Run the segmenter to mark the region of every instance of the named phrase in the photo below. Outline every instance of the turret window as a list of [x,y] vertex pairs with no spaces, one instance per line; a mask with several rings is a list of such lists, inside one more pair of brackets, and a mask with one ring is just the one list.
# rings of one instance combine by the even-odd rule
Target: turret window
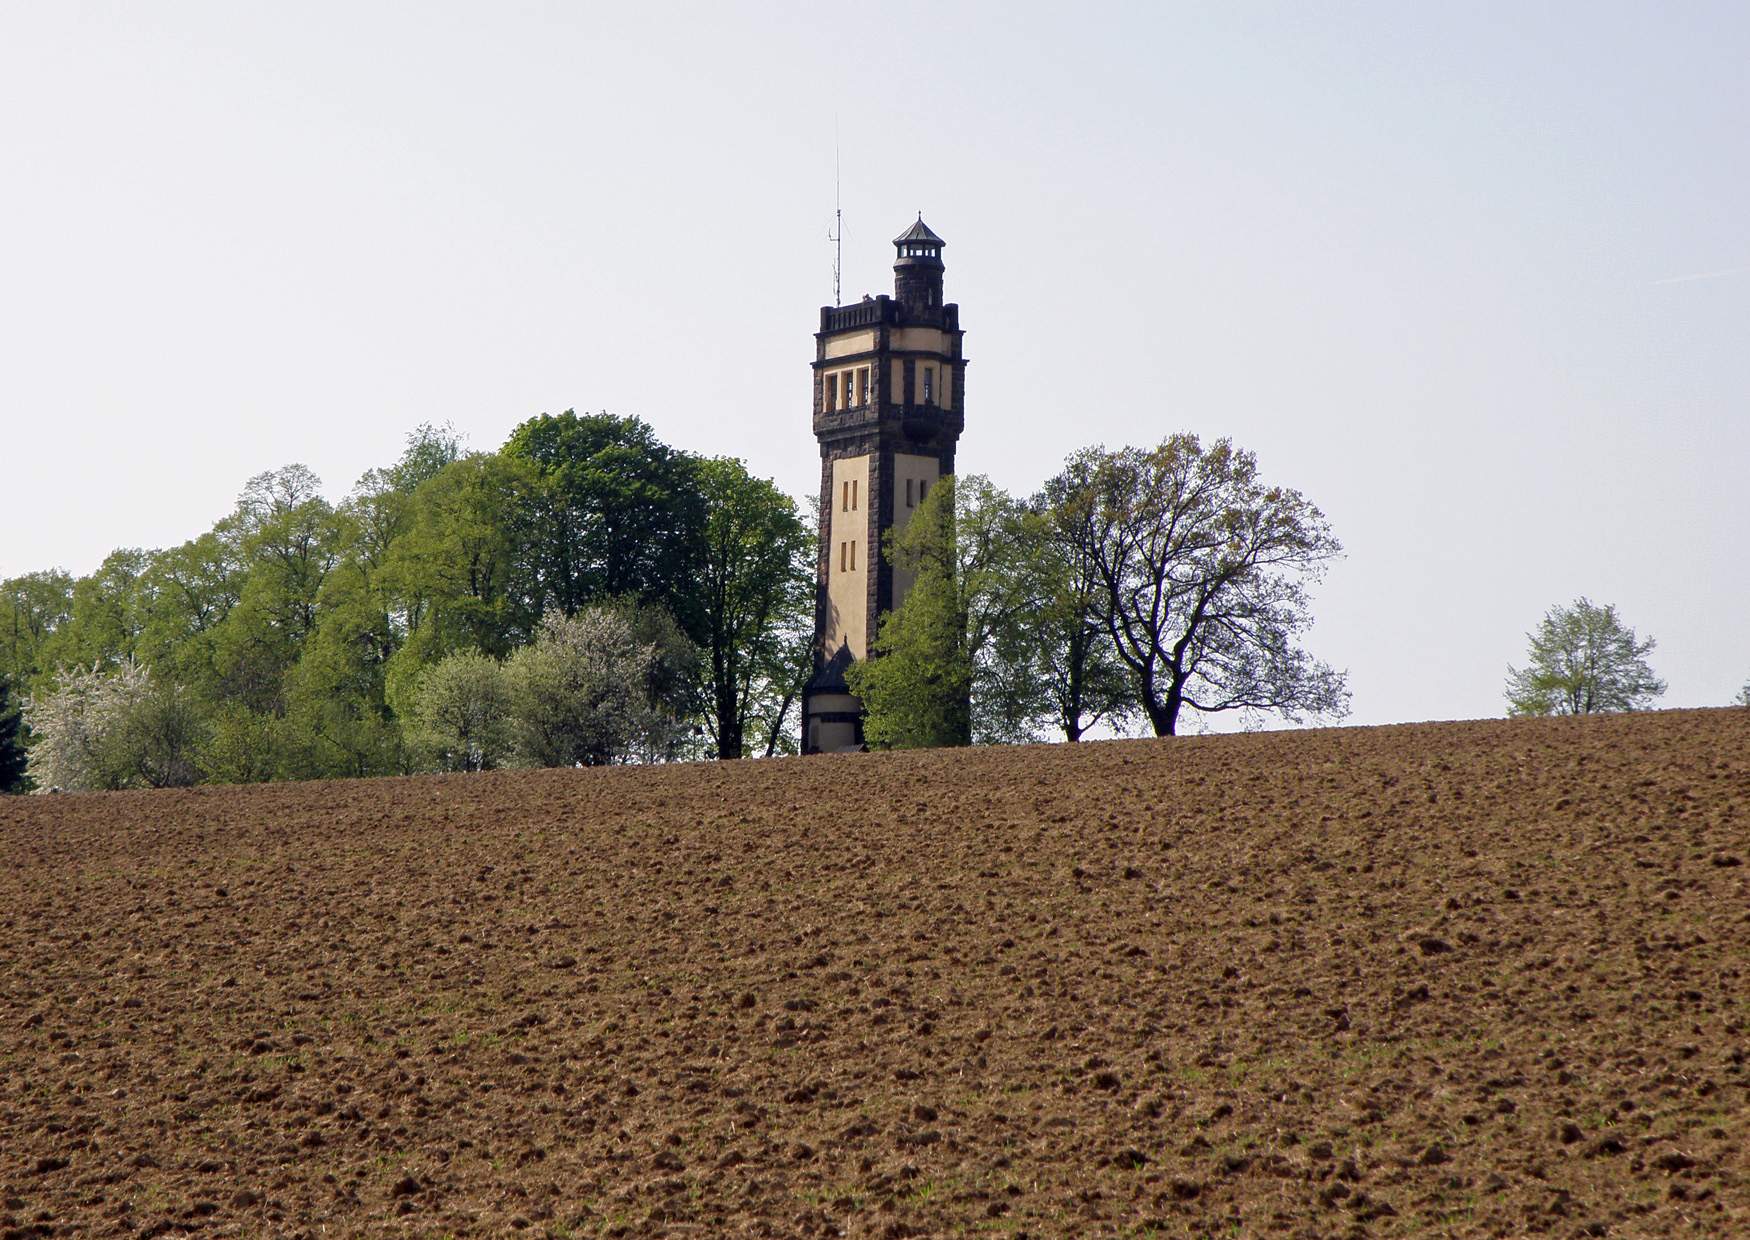
[[934,403],[934,367],[925,367],[923,373],[923,403],[928,404]]
[[849,480],[841,483],[841,511],[848,512],[856,511],[859,506],[859,480]]
[[862,406],[867,405],[869,400],[870,367],[862,367],[857,372],[857,405]]
[[915,507],[914,500],[915,479],[907,478],[905,484],[905,505],[908,509]]
[[823,409],[830,411],[837,407],[837,374],[826,376],[824,380],[823,401]]

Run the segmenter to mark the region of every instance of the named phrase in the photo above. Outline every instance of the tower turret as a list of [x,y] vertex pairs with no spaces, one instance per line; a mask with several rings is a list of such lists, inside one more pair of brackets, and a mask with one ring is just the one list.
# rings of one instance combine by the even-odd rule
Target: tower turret
[[945,242],[922,221],[921,211],[916,221],[909,229],[894,240],[897,251],[895,266],[895,300],[915,309],[939,307],[942,303],[944,266],[940,252]]

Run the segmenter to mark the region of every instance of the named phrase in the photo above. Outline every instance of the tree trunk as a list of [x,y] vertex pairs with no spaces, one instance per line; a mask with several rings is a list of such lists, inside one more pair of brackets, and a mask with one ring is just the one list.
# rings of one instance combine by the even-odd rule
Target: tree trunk
[[1181,685],[1176,678],[1170,685],[1164,700],[1157,697],[1152,683],[1148,684],[1143,695],[1143,704],[1157,738],[1175,735],[1177,720],[1183,706],[1183,693]]
[[743,730],[736,685],[737,666],[732,655],[719,654],[713,659],[716,684],[715,698],[716,730],[718,740],[717,755],[718,760],[739,759],[743,753]]
[[720,710],[718,716],[717,731],[718,743],[716,756],[719,760],[740,759],[743,755],[743,729],[732,708],[727,714]]
[[784,721],[795,696],[794,691],[787,693],[780,704],[779,710],[771,728],[764,756],[768,758],[774,756],[779,742]]

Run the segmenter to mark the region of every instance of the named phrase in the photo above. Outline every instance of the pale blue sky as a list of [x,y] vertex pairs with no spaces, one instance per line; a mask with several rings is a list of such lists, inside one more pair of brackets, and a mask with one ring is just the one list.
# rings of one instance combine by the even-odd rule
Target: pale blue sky
[[1741,4],[983,5],[33,4],[0,5],[0,399],[8,519],[0,536],[0,576],[54,565],[87,572],[115,545],[173,545],[209,527],[252,473],[296,460],[314,467],[337,498],[421,421],[453,421],[475,447],[495,447],[523,417],[573,407],[639,414],[678,447],[737,455],[799,495],[819,476],[807,413],[817,306],[830,299],[834,124],[843,151],[846,298],[890,288],[891,239],[921,210],[940,234],[971,360],[961,468],[1029,492],[1077,445],[1153,441],[1176,428],[1234,438],[1326,510],[1349,552],[1318,593],[1314,651],[1350,672],[1357,723],[1500,714],[1504,670],[1547,605],[1588,593],[1655,637],[1669,705],[1723,704],[1749,676],[1750,248],[1750,9]]

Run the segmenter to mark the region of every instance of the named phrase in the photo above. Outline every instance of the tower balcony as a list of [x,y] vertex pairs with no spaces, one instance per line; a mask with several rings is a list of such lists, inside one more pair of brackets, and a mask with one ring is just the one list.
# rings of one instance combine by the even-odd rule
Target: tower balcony
[[813,432],[823,444],[879,433],[904,446],[920,450],[929,449],[945,441],[951,444],[964,431],[964,417],[957,411],[944,409],[935,404],[881,405],[872,402],[867,405],[829,411],[814,415]]
[[903,326],[930,326],[952,331],[958,330],[958,305],[916,306],[895,301],[886,294],[866,300],[839,307],[821,307],[820,335],[828,335],[855,329],[882,325]]

